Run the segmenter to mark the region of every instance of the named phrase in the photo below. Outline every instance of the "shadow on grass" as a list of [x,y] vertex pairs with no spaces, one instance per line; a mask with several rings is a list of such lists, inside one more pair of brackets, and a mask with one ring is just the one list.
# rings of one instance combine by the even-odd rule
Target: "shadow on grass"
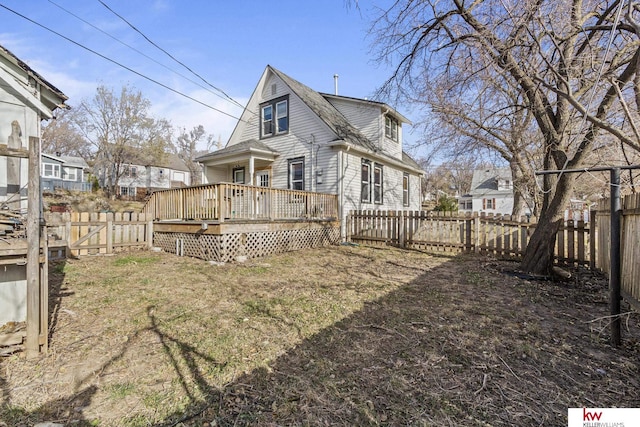
[[[587,320],[607,313],[598,296],[607,289],[583,289],[544,282],[529,282],[505,276],[470,257],[457,257],[435,268],[377,300],[365,304],[362,309],[299,343],[268,366],[242,375],[222,389],[210,386],[202,369],[223,368],[224,364],[199,351],[195,343],[180,340],[163,330],[151,306],[146,310],[151,326],[138,330],[132,339],[144,332],[153,332],[161,344],[189,400],[186,407],[155,424],[160,426],[325,425],[502,425],[566,425],[567,407],[639,407],[637,355],[632,348],[613,350],[592,334]],[[96,391],[95,386],[81,387],[75,395],[49,402],[31,413],[15,413],[15,420],[34,422],[46,420],[74,420],[73,426],[95,425],[82,417],[82,408],[89,406]],[[102,366],[103,371],[124,356],[128,349],[125,344],[120,353]],[[464,274],[483,275],[483,281],[465,280]],[[0,387],[5,388],[1,375]]]

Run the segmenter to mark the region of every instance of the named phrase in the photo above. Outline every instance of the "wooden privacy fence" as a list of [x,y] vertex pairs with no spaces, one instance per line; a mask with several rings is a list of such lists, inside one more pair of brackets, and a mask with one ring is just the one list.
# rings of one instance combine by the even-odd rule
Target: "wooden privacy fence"
[[[383,211],[359,210],[350,212],[347,221],[347,236],[350,241],[374,244],[392,245],[401,247],[459,252],[472,252],[518,258],[522,256],[536,224],[524,218],[515,218],[509,215],[461,215],[448,212],[404,211]],[[591,265],[595,257],[595,244],[589,226],[583,221],[566,221],[558,232],[555,251],[555,257],[558,262],[568,264]]]
[[[147,219],[147,215],[140,213],[106,213],[68,212],[66,213],[48,213],[45,217],[49,236],[66,242],[66,256],[75,256],[105,254],[111,254],[129,248],[151,248],[153,240],[153,222]],[[50,248],[49,252],[52,257],[64,257],[61,253],[55,253],[56,250],[60,251],[64,248]]]
[[222,222],[228,219],[261,220],[312,219],[335,219],[338,215],[337,195],[238,184],[218,183],[191,187],[157,191],[152,194],[142,210],[152,219],[165,220],[214,220]]
[[[636,309],[640,307],[640,194],[633,194],[622,198],[621,243],[621,292],[626,301],[635,302]],[[597,243],[597,258],[596,267],[608,273],[611,265],[609,246],[611,233],[610,222],[611,215],[610,200],[599,201],[597,213],[596,225],[600,238]]]

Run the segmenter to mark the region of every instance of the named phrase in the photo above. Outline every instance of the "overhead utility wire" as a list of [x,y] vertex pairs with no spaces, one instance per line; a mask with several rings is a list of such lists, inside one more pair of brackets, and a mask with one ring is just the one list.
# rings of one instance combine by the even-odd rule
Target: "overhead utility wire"
[[106,56],[69,38],[54,30],[41,24],[22,14],[0,3],[0,7],[1,7],[10,12],[64,39],[75,45],[92,53],[143,78],[181,96],[193,101],[203,106],[237,120],[242,120],[242,119],[224,111],[207,104],[199,100],[166,85],[143,74]]
[[226,98],[242,108],[245,107],[242,105],[226,93],[226,92],[210,83],[199,74],[194,71],[189,67],[185,64],[176,58],[167,51],[154,42],[135,26],[122,16],[116,12],[101,0],[98,0],[103,6],[123,21],[155,47],[164,53],[176,62],[181,65],[209,86],[223,94]]
[[[226,97],[195,81],[175,70],[165,65],[132,46],[126,43],[84,19],[58,4],[52,0],[47,0],[52,4],[68,14],[112,39],[117,42],[125,46],[173,73],[198,86],[214,95],[228,101],[230,100]],[[234,100],[233,99],[231,102],[237,106],[244,107]]]

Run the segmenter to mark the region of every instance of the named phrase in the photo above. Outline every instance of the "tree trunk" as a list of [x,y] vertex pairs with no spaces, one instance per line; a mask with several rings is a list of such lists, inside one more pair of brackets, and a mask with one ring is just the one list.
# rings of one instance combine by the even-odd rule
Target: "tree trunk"
[[542,210],[542,213],[534,232],[529,241],[520,266],[522,270],[530,273],[549,276],[553,270],[556,235],[564,219],[564,212],[567,206],[571,196],[571,189],[575,180],[575,174],[563,174],[556,182],[556,189],[548,195],[553,194],[548,206]]

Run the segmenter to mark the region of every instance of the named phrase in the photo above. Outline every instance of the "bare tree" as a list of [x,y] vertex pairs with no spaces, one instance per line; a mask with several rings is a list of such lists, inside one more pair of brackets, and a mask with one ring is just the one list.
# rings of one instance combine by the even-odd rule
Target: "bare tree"
[[205,142],[207,147],[212,146],[213,136],[211,135],[207,135],[203,126],[199,125],[188,131],[184,128],[182,128],[175,144],[177,152],[180,157],[185,163],[190,172],[192,185],[196,185],[201,183],[202,171],[200,164],[195,161],[199,154],[203,154],[207,152],[206,150],[199,150],[197,146],[201,142]]
[[[452,78],[461,85],[466,85],[467,93],[477,92],[475,72],[489,73],[515,89],[541,140],[541,166],[546,170],[579,168],[585,166],[590,153],[605,131],[633,150],[640,149],[638,134],[630,124],[635,121],[640,103],[637,89],[640,52],[638,38],[631,22],[638,9],[629,6],[626,23],[619,19],[622,8],[621,0],[574,0],[563,2],[552,0],[536,0],[529,2],[509,0],[448,0],[398,0],[375,21],[373,29],[380,59],[394,64],[394,72],[385,85],[385,90],[404,96],[427,80]],[[539,224],[531,238],[522,263],[523,270],[549,275],[552,267],[555,236],[572,193],[576,175],[565,173],[556,176],[544,175]],[[622,120],[625,104],[633,120]],[[635,111],[631,111],[631,103],[624,100],[634,100]]]
[[99,178],[108,196],[116,196],[119,181],[130,163],[146,165],[154,163],[161,163],[170,146],[172,127],[166,119],[154,119],[149,112],[150,102],[139,92],[127,86],[123,87],[119,94],[104,86],[99,86],[93,99],[81,101],[74,119],[76,125],[86,139],[91,143],[94,154],[94,172]]
[[42,150],[44,153],[64,155],[81,157],[86,160],[91,159],[90,147],[89,143],[75,126],[73,117],[75,113],[73,110],[58,110],[55,118],[46,122],[43,126],[42,131]]

